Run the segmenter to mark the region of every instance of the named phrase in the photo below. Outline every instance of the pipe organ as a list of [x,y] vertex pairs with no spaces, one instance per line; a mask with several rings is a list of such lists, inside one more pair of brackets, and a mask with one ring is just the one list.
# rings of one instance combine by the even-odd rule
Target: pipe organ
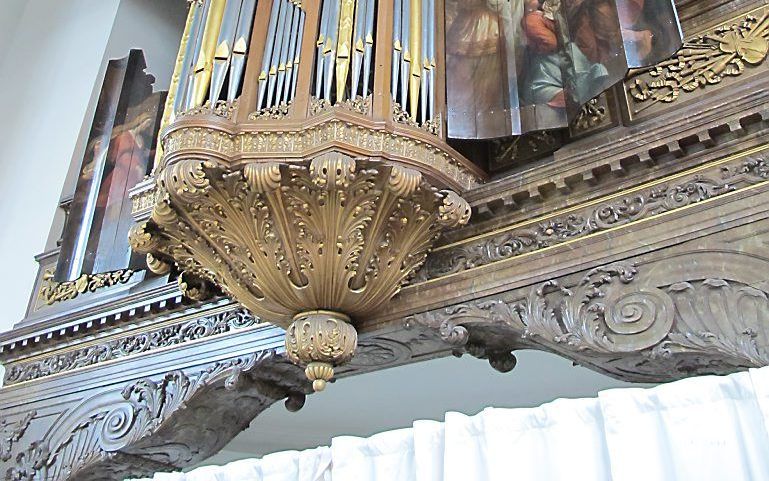
[[[380,119],[396,118],[436,133],[445,99],[438,91],[442,84],[439,78],[438,51],[440,47],[436,33],[443,31],[436,22],[436,0],[322,0],[318,1],[278,0],[210,0],[191,2],[185,38],[175,76],[178,80],[171,94],[173,105],[165,118],[166,125],[178,115],[207,108],[213,111],[218,107],[233,109],[243,96],[249,103],[236,108],[240,119],[263,119],[280,112],[292,118],[308,116],[314,104],[316,108],[358,104],[355,110]],[[305,113],[289,108],[299,91]],[[384,98],[376,113],[370,110],[374,95]],[[306,76],[300,75],[302,57],[307,58]],[[375,83],[378,70],[382,87],[385,81],[391,88],[386,90]],[[376,67],[383,64],[391,65],[386,73]],[[310,37],[315,45],[311,50],[308,45]],[[379,53],[376,45],[383,45]]]
[[[485,180],[483,170],[451,147],[447,134],[476,139],[508,135],[526,127],[508,106],[532,102],[535,128],[559,126],[571,105],[584,103],[603,89],[630,61],[613,55],[631,38],[636,51],[652,59],[653,35],[626,10],[643,4],[643,0],[597,0],[589,14],[553,0],[525,2],[480,0],[205,0],[192,2],[168,105],[159,158],[154,173],[156,202],[149,218],[140,218],[130,234],[133,250],[147,255],[148,268],[160,273],[177,271],[181,290],[199,300],[218,291],[240,302],[260,318],[285,328],[287,357],[304,366],[317,391],[333,376],[334,367],[350,361],[356,350],[357,324],[377,313],[417,271],[442,231],[467,223],[471,210],[462,195]],[[564,26],[579,25],[572,34]],[[603,23],[593,25],[598,12]]]
[[269,24],[261,69],[258,80],[258,95],[257,110],[288,104],[296,94],[298,74],[298,67],[300,60],[302,40],[306,15],[301,6],[301,2],[286,0],[273,0]]

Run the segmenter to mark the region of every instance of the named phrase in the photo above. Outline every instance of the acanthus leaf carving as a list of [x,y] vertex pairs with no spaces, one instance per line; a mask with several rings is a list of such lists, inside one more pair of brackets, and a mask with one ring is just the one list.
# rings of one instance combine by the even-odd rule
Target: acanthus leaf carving
[[36,411],[32,411],[25,414],[20,418],[14,421],[10,421],[6,418],[0,419],[0,461],[8,461],[11,457],[11,453],[14,444],[20,440],[26,431],[33,418],[37,415]]
[[769,165],[766,159],[767,154],[763,152],[739,159],[716,169],[706,169],[706,173],[695,173],[676,182],[667,182],[566,214],[543,220],[535,224],[501,232],[444,249],[438,248],[428,257],[424,266],[416,275],[415,280],[419,282],[437,278],[471,269],[549,247],[581,237],[614,228],[715,198],[734,191],[739,186],[751,185],[769,179]]
[[769,52],[769,9],[763,8],[745,15],[733,23],[718,26],[709,31],[689,39],[673,57],[650,67],[631,71],[624,84],[633,103],[634,113],[639,113],[656,104],[667,104],[675,102],[684,93],[690,93],[722,82],[725,78],[741,76],[747,70],[763,63]]
[[576,287],[570,289],[563,287],[556,281],[549,281],[532,289],[525,301],[514,306],[524,325],[522,337],[549,343],[562,344],[571,350],[582,351],[589,350],[594,353],[615,353],[639,351],[652,346],[659,342],[668,334],[673,323],[674,310],[671,299],[661,291],[647,287],[626,290],[620,289],[608,290],[614,281],[629,285],[636,277],[637,271],[634,265],[619,263],[594,269],[586,274]]
[[[51,426],[43,439],[31,442],[28,448],[16,454],[15,463],[6,473],[6,478],[16,481],[79,479],[101,479],[105,471],[124,477],[179,468],[213,453],[247,424],[250,419],[278,399],[288,398],[287,406],[300,407],[306,390],[297,368],[286,363],[272,349],[216,363],[196,374],[189,375],[182,371],[170,371],[159,380],[142,379],[127,385],[117,393],[110,391],[85,401]],[[240,396],[249,401],[248,408],[228,415],[226,406],[209,405],[200,394],[204,392],[213,393],[222,388],[236,398]],[[193,423],[200,429],[224,415],[235,416],[230,422],[218,426],[218,434],[201,439],[180,439],[174,442],[174,436],[184,436],[187,430],[181,427],[184,423]],[[245,384],[246,373],[249,381]]]
[[[492,361],[492,355],[497,357],[496,364],[515,365],[511,352],[521,348],[532,348],[550,351],[619,378],[641,381],[663,381],[701,373],[724,373],[739,369],[769,365],[769,294],[763,286],[719,278],[677,282],[669,285],[647,274],[639,280],[639,270],[634,264],[619,262],[589,270],[575,285],[556,279],[533,285],[523,297],[487,298],[414,315],[407,318],[407,326],[420,325],[431,331],[449,345],[456,355],[466,353]],[[733,274],[737,278],[747,274],[739,270]]]
[[754,287],[733,281],[713,278],[695,282],[683,282],[672,284],[666,289],[676,306],[677,316],[677,330],[669,335],[667,340],[657,345],[651,354],[652,358],[670,358],[677,353],[697,352],[709,355],[717,353],[734,358],[747,367],[769,365],[769,326],[769,297],[767,293]]

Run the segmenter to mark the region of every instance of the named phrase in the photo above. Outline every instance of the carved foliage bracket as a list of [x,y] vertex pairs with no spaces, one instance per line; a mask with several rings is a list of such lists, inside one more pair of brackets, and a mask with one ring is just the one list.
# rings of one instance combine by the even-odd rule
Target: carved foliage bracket
[[[192,376],[178,370],[168,373],[161,380],[144,379],[130,384],[120,391],[111,391],[95,396],[61,416],[40,440],[34,441],[16,454],[14,464],[4,473],[7,479],[18,481],[77,479],[81,480],[116,479],[181,468],[202,460],[221,449],[232,437],[246,427],[255,416],[277,400],[287,398],[287,408],[294,410],[301,408],[308,388],[299,369],[276,356],[272,350],[217,363]],[[8,439],[19,440],[29,420],[25,418],[10,427],[2,425],[3,434],[10,430]],[[2,445],[2,455],[9,459],[10,446]]]

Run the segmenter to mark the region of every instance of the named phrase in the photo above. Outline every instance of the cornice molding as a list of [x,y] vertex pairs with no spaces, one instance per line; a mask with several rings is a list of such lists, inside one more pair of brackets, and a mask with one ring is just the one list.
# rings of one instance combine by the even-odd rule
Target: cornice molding
[[185,316],[171,323],[156,324],[150,329],[141,329],[127,332],[109,339],[100,339],[94,342],[79,344],[62,352],[54,352],[32,358],[24,358],[19,362],[6,364],[4,384],[6,386],[42,378],[102,363],[214,336],[222,335],[232,331],[250,328],[260,325],[262,320],[231,304],[225,310],[192,317]]
[[570,241],[592,234],[645,219],[650,219],[664,212],[669,212],[756,184],[769,179],[769,149],[761,147],[634,188],[629,191],[607,197],[502,229],[435,248],[420,271],[412,285],[493,263]]

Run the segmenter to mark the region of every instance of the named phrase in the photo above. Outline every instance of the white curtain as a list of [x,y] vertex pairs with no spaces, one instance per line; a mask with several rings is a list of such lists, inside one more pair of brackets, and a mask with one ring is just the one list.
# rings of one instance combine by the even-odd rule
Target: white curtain
[[536,408],[518,409],[489,408],[474,416],[447,412],[444,422],[418,421],[410,428],[380,433],[369,438],[341,437],[333,439],[331,446],[300,452],[277,453],[258,459],[240,461],[223,466],[204,467],[187,473],[156,474],[154,481],[532,481],[614,480],[618,481],[717,480],[769,480],[769,367],[723,377],[711,376],[688,379],[648,389],[633,388],[609,390],[592,399],[560,399]]

